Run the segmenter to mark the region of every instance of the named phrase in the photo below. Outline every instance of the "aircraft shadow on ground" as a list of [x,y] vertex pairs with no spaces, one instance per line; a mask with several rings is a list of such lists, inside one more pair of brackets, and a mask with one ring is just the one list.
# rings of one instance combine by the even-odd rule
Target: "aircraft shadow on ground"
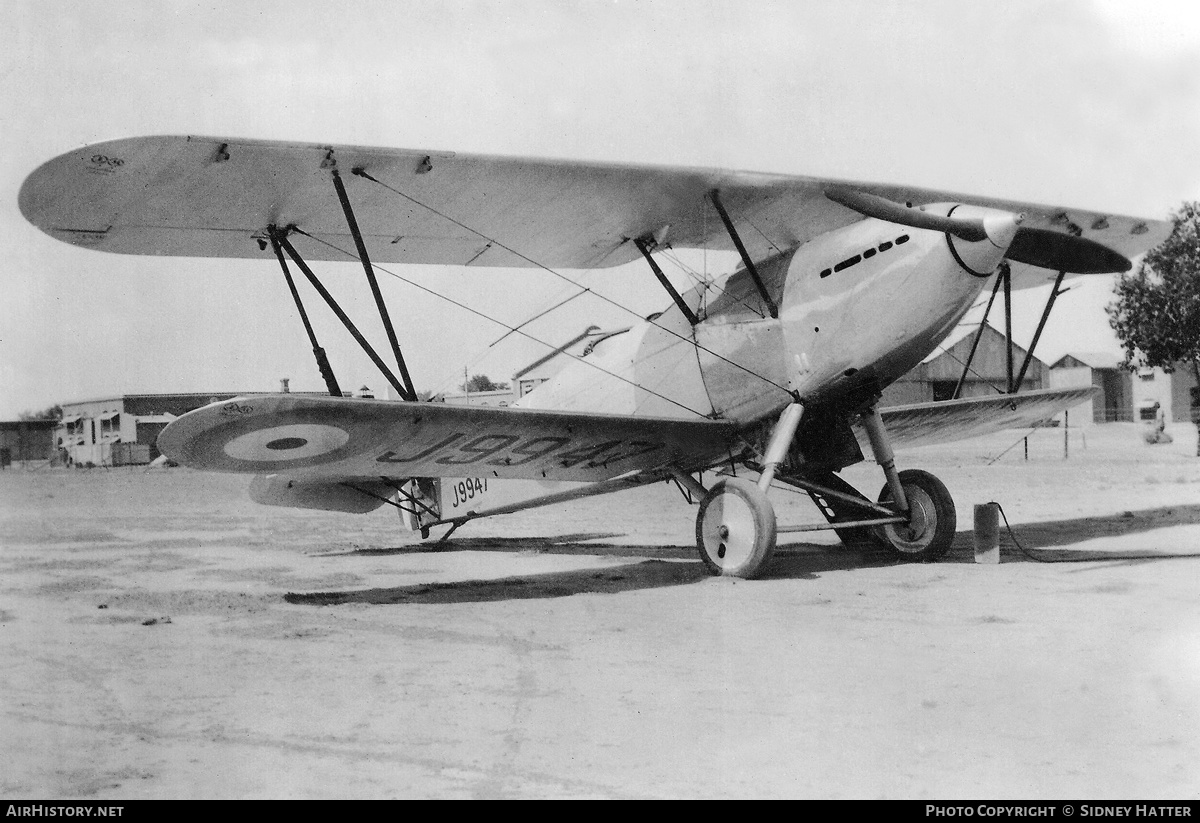
[[[442,604],[564,597],[584,593],[605,594],[699,583],[712,579],[698,559],[694,546],[644,546],[595,541],[622,536],[614,533],[577,533],[554,536],[518,538],[460,538],[448,543],[375,550],[357,550],[346,555],[399,554],[435,550],[463,550],[641,558],[636,562],[600,569],[586,569],[485,580],[473,580],[332,592],[288,593],[284,599],[293,604],[325,606],[349,603],[390,604]],[[1200,524],[1200,505],[1171,507],[1107,516],[1078,518],[1014,526],[1014,533],[1033,558],[1021,551],[1001,524],[1001,562],[1135,562],[1200,557],[1200,553],[1171,553],[1148,550],[1078,551],[1067,547],[1088,539],[1134,534],[1174,525]],[[848,547],[783,540],[761,580],[814,579],[822,573],[884,567],[903,563],[882,547]],[[973,532],[969,529],[958,531],[951,550],[941,563],[974,563]]]
[[372,549],[358,549],[347,552],[336,552],[332,555],[363,556],[383,556],[470,550],[488,552],[564,554],[569,555],[590,554],[588,555],[670,558],[694,557],[694,550],[672,546],[651,546],[598,542],[627,536],[616,532],[599,532],[595,533],[576,533],[548,536],[516,537],[455,537],[445,542],[430,540],[417,544],[395,547]]
[[[560,538],[542,538],[539,545],[528,539],[510,538],[472,541],[473,545],[456,542],[454,548],[482,550],[524,551],[608,557],[638,557],[639,561],[601,569],[594,568],[483,580],[471,580],[346,591],[287,593],[285,601],[295,604],[325,606],[349,603],[392,604],[456,603],[565,597],[576,594],[593,593],[605,594],[699,583],[713,579],[698,558],[694,546],[640,546],[564,541]],[[820,572],[848,570],[896,562],[885,551],[862,552],[834,546],[793,543],[781,545],[763,579],[814,579]]]
[[698,582],[708,576],[699,562],[685,563],[656,560],[644,560],[636,563],[601,569],[590,569],[518,576],[486,580],[471,580],[336,592],[288,593],[284,600],[294,604],[325,606],[349,603],[388,604],[442,604],[556,598],[585,593],[611,593],[672,586]]

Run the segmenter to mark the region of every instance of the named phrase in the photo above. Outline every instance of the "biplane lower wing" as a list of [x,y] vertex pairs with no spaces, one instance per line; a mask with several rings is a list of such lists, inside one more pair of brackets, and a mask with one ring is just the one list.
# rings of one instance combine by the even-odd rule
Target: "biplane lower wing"
[[[688,420],[278,394],[240,397],[198,409],[172,422],[159,437],[159,450],[178,463],[201,470],[283,475],[304,481],[391,477],[439,477],[484,476],[500,479],[598,482],[631,472],[661,469],[696,470],[729,458],[737,443],[737,430],[731,423],[702,419]],[[895,445],[904,447],[966,439],[1002,430],[1027,428],[1091,397],[1094,387],[1082,387],[900,406],[880,410]]]
[[281,474],[300,480],[400,477],[472,477],[598,482],[630,472],[675,467],[690,472],[728,457],[738,435],[733,424],[700,418],[688,420],[327,397],[275,394],[239,397],[190,412],[168,425],[158,439],[159,450],[183,466],[212,471]]
[[1053,389],[898,406],[879,410],[895,448],[909,447],[967,439],[1007,429],[1029,428],[1052,417],[1058,413],[1087,401],[1097,391],[1094,386],[1065,389]]

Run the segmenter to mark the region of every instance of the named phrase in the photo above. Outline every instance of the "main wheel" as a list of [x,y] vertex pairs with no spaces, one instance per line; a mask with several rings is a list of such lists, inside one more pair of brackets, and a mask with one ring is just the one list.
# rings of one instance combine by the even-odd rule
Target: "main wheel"
[[[890,524],[879,528],[879,534],[887,545],[902,559],[917,562],[927,562],[939,559],[948,552],[956,532],[956,514],[953,500],[943,483],[936,476],[921,470],[905,470],[898,474],[910,506],[910,521],[906,524]],[[889,505],[894,501],[890,487],[885,483],[879,497],[879,503]]]
[[700,503],[696,524],[697,543],[701,559],[711,574],[751,578],[757,575],[770,560],[776,546],[776,521],[774,509],[765,495],[754,483],[738,478],[724,478],[715,483]]

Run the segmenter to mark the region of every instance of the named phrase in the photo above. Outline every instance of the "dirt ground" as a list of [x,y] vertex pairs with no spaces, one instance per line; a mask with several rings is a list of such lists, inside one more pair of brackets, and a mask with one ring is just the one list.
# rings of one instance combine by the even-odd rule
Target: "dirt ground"
[[[0,796],[65,798],[714,797],[911,798],[1198,798],[1200,791],[1200,468],[1194,427],[1175,425],[1173,445],[1145,446],[1134,423],[1071,430],[1066,460],[1062,430],[1039,430],[1030,438],[1027,462],[1020,433],[898,454],[900,466],[928,468],[946,481],[959,507],[958,539],[945,562],[920,566],[846,550],[828,532],[786,536],[766,578],[740,582],[706,576],[692,546],[695,511],[668,485],[470,524],[443,550],[404,531],[390,509],[362,517],[261,507],[246,498],[247,477],[138,469],[0,471]],[[1000,501],[1020,541],[1048,564],[1029,559],[1005,535],[1000,566],[974,563],[971,507],[990,500]],[[780,491],[780,523],[816,522],[808,500]],[[872,494],[883,482],[876,465],[847,470],[850,481]]]

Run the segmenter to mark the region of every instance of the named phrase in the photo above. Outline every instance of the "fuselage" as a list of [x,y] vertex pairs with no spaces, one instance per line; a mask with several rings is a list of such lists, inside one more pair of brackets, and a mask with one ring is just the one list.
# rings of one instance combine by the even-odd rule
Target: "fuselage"
[[[573,363],[521,401],[524,407],[678,417],[705,415],[748,424],[776,413],[796,396],[808,405],[885,387],[922,361],[955,328],[1001,260],[1013,233],[1002,228],[995,237],[972,243],[943,234],[869,218],[823,235],[755,266],[780,309],[773,319],[747,271],[741,270],[708,286],[698,286],[683,297],[702,320],[693,327],[674,303],[660,315],[602,343],[584,359]],[[941,203],[927,208],[933,213],[1008,218],[1016,230],[1011,214]]]

